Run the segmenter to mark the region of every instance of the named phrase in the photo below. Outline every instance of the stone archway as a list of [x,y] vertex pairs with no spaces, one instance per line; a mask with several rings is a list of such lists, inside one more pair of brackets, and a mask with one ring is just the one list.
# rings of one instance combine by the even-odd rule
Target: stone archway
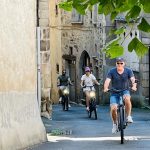
[[81,68],[80,73],[81,77],[84,73],[84,70],[85,66],[90,66],[90,57],[87,51],[84,50],[81,55],[80,60],[79,66],[80,64],[79,68]]
[[[85,66],[90,66],[90,57],[87,51],[84,50],[81,55],[80,58],[79,64],[79,68],[81,68],[79,72],[80,76],[81,77],[84,73]],[[80,90],[80,95],[79,93],[80,97],[80,100],[84,98],[83,92],[81,88],[79,88]],[[80,85],[79,84],[79,86],[80,86]]]

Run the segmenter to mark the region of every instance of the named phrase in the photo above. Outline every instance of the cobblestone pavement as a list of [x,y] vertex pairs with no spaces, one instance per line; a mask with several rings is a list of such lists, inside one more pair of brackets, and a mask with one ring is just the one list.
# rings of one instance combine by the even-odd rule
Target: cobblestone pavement
[[120,134],[118,133],[112,136],[111,131],[112,125],[109,113],[109,106],[98,106],[98,120],[94,120],[94,115],[91,119],[87,117],[87,112],[85,111],[85,107],[77,105],[72,105],[69,111],[62,111],[61,104],[57,105],[53,105],[53,116],[51,121],[45,118],[42,118],[44,124],[46,128],[48,140],[47,142],[28,148],[28,150],[110,150],[117,150],[115,149],[123,150],[136,150],[140,149],[145,150],[150,150],[150,110],[144,109],[133,108],[132,113],[134,123],[128,126],[125,130],[125,143],[120,145]]

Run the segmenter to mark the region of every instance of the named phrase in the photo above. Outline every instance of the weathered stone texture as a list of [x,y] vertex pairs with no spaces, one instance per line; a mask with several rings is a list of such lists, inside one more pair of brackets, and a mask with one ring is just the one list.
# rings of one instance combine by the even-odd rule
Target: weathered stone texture
[[50,74],[50,69],[51,65],[49,64],[41,64],[41,72],[44,74]]
[[52,115],[51,110],[52,112],[52,104],[50,96],[51,86],[51,73],[50,56],[50,37],[49,20],[49,0],[39,0],[39,9],[38,13],[39,17],[39,25],[41,28],[41,63],[41,78],[42,76],[41,83],[42,91],[41,108],[41,116],[47,117],[49,120],[52,116],[50,115]]
[[40,0],[39,3],[39,9],[42,10],[48,10],[49,8],[49,4],[47,0],[46,1],[42,1]]
[[141,64],[140,67],[140,71],[143,72],[147,71],[148,73],[149,69],[149,64]]
[[142,63],[148,64],[149,62],[149,56],[148,55],[144,55],[146,56],[142,57],[141,62]]
[[45,18],[47,19],[42,19],[44,18],[38,20],[41,22],[39,22],[39,26],[42,27],[48,27],[49,25],[49,19]]
[[149,80],[147,79],[143,79],[141,82],[143,88],[144,88],[147,87],[145,88],[149,87]]
[[42,64],[45,64],[50,63],[50,53],[48,52],[44,52],[46,53],[42,53]]
[[41,9],[43,10],[39,11],[39,18],[42,19],[40,18],[44,19],[48,19],[49,17],[48,9],[45,10]]
[[141,75],[144,81],[145,80],[149,80],[149,72],[147,73],[148,72],[143,72]]

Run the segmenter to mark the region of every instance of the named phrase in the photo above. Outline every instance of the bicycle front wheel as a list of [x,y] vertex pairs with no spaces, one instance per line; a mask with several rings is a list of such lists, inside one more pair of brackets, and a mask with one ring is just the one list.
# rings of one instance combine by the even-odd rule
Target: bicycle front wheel
[[121,139],[121,144],[125,143],[124,142],[124,116],[123,107],[120,107],[119,110],[119,127]]

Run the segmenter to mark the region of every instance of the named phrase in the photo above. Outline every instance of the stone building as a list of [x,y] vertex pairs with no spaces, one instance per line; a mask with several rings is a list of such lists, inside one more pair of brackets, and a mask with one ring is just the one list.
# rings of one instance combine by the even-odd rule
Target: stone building
[[39,107],[37,99],[37,66],[36,33],[36,1],[31,1],[17,0],[11,1],[5,0],[1,0],[0,9],[0,54],[0,71],[1,69],[0,78],[0,150],[8,150],[25,149],[26,147],[46,141],[46,133],[45,128],[41,120]]
[[[67,73],[74,82],[74,86],[70,87],[71,94],[70,97],[71,101],[80,102],[82,92],[80,88],[80,81],[81,77],[84,72],[84,66],[90,66],[94,75],[95,75],[97,79],[102,79],[103,69],[103,55],[101,49],[105,41],[105,30],[104,32],[105,19],[103,15],[98,15],[97,6],[94,6],[93,11],[86,14],[88,15],[83,16],[79,14],[74,10],[71,12],[67,12],[63,10],[59,9],[57,1],[50,1],[50,41],[51,57],[50,55],[51,61],[51,73],[52,80],[51,93],[51,97],[54,103],[58,102],[57,78],[61,73],[63,68],[67,69]],[[99,89],[97,89],[98,100],[101,94]]]

